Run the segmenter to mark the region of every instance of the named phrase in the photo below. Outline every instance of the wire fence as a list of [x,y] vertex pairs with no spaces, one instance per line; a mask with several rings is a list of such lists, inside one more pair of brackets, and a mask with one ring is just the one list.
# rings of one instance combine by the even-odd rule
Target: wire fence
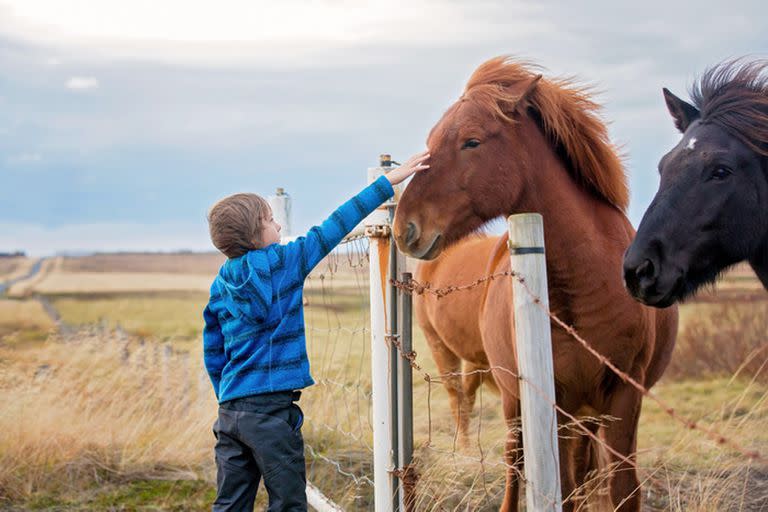
[[304,292],[307,345],[312,373],[317,384],[305,390],[300,403],[307,417],[303,430],[308,480],[318,487],[330,500],[346,510],[373,510],[373,462],[371,413],[370,344],[370,317],[368,303],[369,260],[368,241],[365,237],[355,237],[342,243],[315,268],[306,281]]
[[[369,240],[359,236],[340,245],[312,272],[305,285],[305,313],[308,353],[316,385],[305,390],[300,403],[307,419],[302,429],[305,439],[308,480],[345,510],[372,510],[374,492],[371,405],[369,274]],[[526,481],[518,466],[522,452],[506,457],[506,435],[521,428],[517,422],[505,422],[500,397],[484,384],[479,387],[471,414],[470,446],[462,446],[445,385],[479,376],[489,384],[494,373],[505,372],[520,381],[525,380],[512,369],[490,366],[480,368],[466,365],[461,371],[440,373],[421,334],[417,332],[413,350],[404,351],[397,335],[385,338],[417,375],[413,382],[415,459],[409,468],[396,468],[395,473],[413,488],[412,510],[497,510],[506,489],[505,472],[512,470],[523,485]],[[108,339],[115,349],[107,351],[131,369],[129,381],[143,389],[152,389],[157,400],[170,405],[194,422],[200,417],[203,431],[214,407],[207,375],[189,353],[127,335],[122,330],[96,326],[90,335],[79,329],[72,338]],[[692,440],[705,440],[734,457],[712,487],[728,479],[738,480],[726,488],[768,481],[765,447],[739,437],[751,413],[734,405],[725,428],[712,428],[711,416],[681,413],[655,392],[648,390],[602,355],[569,324],[544,308],[552,322],[618,377],[644,395],[676,429],[689,432]],[[635,467],[647,498],[649,489],[669,489],[672,471],[684,472],[662,454],[667,447],[655,447],[660,454],[652,464],[611,451],[598,432],[600,425],[609,426],[616,418],[575,416],[550,399],[550,405],[565,419],[559,426],[560,438],[572,443],[585,436],[613,456],[615,462],[584,478],[586,483],[564,498],[575,501],[605,501],[605,488],[613,473],[628,465]],[[439,301],[454,294],[467,293],[498,279],[525,284],[525,278],[512,270],[483,276],[467,282],[438,287],[415,281],[391,281],[402,293],[435,296]],[[719,496],[723,503],[737,502],[743,511],[768,507],[768,485],[763,494],[744,499]],[[670,498],[656,509],[691,510],[690,502],[670,503]],[[44,382],[56,373],[42,365],[35,372],[36,381]],[[756,414],[768,417],[767,396],[754,400],[761,405]],[[764,359],[768,341],[751,351]],[[708,405],[710,413],[719,407],[715,403]],[[701,490],[682,490],[701,495]],[[694,481],[679,485],[696,486]],[[706,495],[700,500],[719,498]],[[734,467],[733,460],[743,463]]]
[[[317,385],[307,391],[302,401],[308,420],[304,428],[307,451],[308,477],[331,499],[348,510],[373,510],[373,490],[371,410],[368,295],[368,246],[365,238],[356,238],[336,250],[313,273],[307,282],[306,307],[308,348]],[[512,464],[505,455],[507,432],[520,429],[519,423],[507,424],[502,414],[500,397],[483,386],[478,388],[473,412],[472,447],[462,446],[443,386],[452,379],[465,379],[479,375],[488,381],[494,372],[505,372],[522,382],[522,377],[509,368],[465,366],[463,371],[440,374],[430,356],[423,353],[426,348],[423,338],[417,333],[416,350],[404,352],[397,335],[385,338],[419,376],[414,383],[415,458],[410,467],[395,469],[394,473],[413,489],[410,510],[496,509],[501,501],[506,488],[505,472],[512,469],[523,486],[526,478],[520,471],[521,452],[512,454]],[[577,417],[562,408],[549,398],[550,404],[566,421],[559,426],[560,437],[567,441],[585,437],[601,447],[615,462],[605,462],[600,471],[585,476],[584,483],[565,499],[580,503],[607,503],[606,489],[613,473],[627,466],[636,467],[641,485],[659,489],[670,486],[662,465],[640,466],[634,453],[628,457],[617,452],[605,443],[597,430],[617,419],[608,417]],[[546,310],[553,324],[564,330],[604,365],[650,400],[656,402],[664,413],[680,425],[734,451],[748,463],[766,461],[760,450],[742,445],[739,440],[680,413],[602,356],[573,327]],[[416,295],[430,294],[439,299],[476,288],[498,279],[515,280],[526,286],[524,277],[512,270],[487,275],[469,282],[438,287],[416,281],[390,280],[401,292]]]
[[[724,435],[713,429],[705,427],[694,420],[681,416],[665,401],[616,366],[607,358],[601,354],[570,325],[558,317],[542,304],[541,298],[534,295],[528,287],[525,281],[525,277],[514,271],[500,272],[466,285],[455,285],[439,288],[433,288],[426,284],[421,284],[414,280],[410,283],[393,280],[394,284],[403,292],[420,294],[431,293],[440,298],[455,292],[466,290],[479,286],[491,280],[501,277],[510,277],[518,281],[529,294],[536,305],[545,312],[552,322],[567,332],[571,337],[577,341],[602,364],[609,368],[614,374],[660,406],[665,413],[686,428],[700,432],[719,444],[728,446],[741,454],[744,458],[759,460],[765,462],[765,455],[756,450],[744,448],[739,442]],[[494,367],[493,370],[508,372],[520,381],[524,378],[505,368]],[[401,353],[402,357],[411,361],[413,366],[414,355]],[[566,413],[554,403],[552,405],[557,408],[558,412]],[[424,378],[430,378],[427,373]]]
[[[432,294],[438,300],[455,293],[465,292],[499,279],[517,280],[531,297],[533,302],[547,314],[554,326],[562,329],[619,378],[656,403],[666,416],[684,428],[696,433],[737,454],[747,465],[766,462],[766,454],[758,449],[744,446],[740,440],[679,413],[663,399],[617,367],[607,358],[600,353],[570,325],[548,310],[526,285],[525,277],[511,270],[488,275],[470,282],[437,287],[414,280],[405,281],[395,280],[391,281],[401,292],[414,295]],[[606,485],[612,474],[623,463],[636,469],[642,486],[648,484],[663,489],[670,484],[659,475],[663,466],[645,468],[638,465],[635,453],[628,457],[617,452],[600,437],[596,427],[609,424],[617,419],[608,417],[578,417],[565,410],[538,388],[533,391],[545,399],[567,423],[559,425],[561,443],[576,435],[586,436],[613,457],[615,462],[588,476],[585,482],[570,495],[562,498],[582,505],[591,500],[607,504]],[[476,464],[482,474],[480,489],[483,495],[479,501],[474,500],[467,494],[462,495],[459,501],[451,503],[454,509],[469,506],[481,508],[486,504],[499,503],[498,480],[492,480],[494,486],[487,485],[487,470],[499,467],[513,470],[522,484],[526,481],[517,464],[521,460],[522,454],[514,454],[515,463],[511,465],[501,459],[498,445],[483,448],[483,427],[486,414],[482,388],[479,389],[479,410],[475,413],[479,422],[476,427],[477,455],[469,455],[456,448],[458,429],[454,430],[453,447],[447,451],[435,445],[434,427],[432,409],[427,398],[429,414],[427,436],[419,448],[420,458],[428,458],[431,453]],[[412,351],[406,353],[394,338],[393,346],[428,385],[427,396],[435,394],[431,384],[445,384],[446,379],[459,377],[464,379],[474,374],[506,373],[520,382],[532,383],[511,369],[495,366],[445,374],[434,374],[426,370],[425,358]],[[418,509],[431,509],[422,505],[441,497],[434,495],[435,482],[422,481],[416,492]],[[768,494],[753,502],[761,506],[768,506]],[[767,342],[762,346],[755,348],[753,353],[762,353],[768,346]],[[506,438],[502,434],[498,439]]]

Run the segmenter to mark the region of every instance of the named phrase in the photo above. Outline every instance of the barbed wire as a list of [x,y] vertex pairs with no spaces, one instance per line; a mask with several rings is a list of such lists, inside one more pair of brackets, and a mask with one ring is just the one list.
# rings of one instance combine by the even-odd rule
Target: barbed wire
[[[387,335],[385,339],[395,346],[401,358],[407,361],[412,368],[421,374],[431,387],[431,383],[443,383],[443,379],[447,377],[460,377],[477,374],[491,374],[495,371],[505,372],[520,382],[525,382],[552,407],[570,420],[570,424],[559,426],[558,430],[574,425],[592,440],[605,447],[611,454],[635,468],[639,469],[635,461],[617,451],[598,437],[585,425],[585,421],[578,418],[568,412],[561,407],[543,390],[534,383],[515,372],[505,367],[495,366],[477,369],[467,372],[447,372],[434,377],[422,369],[416,361],[416,352],[412,351],[408,352],[403,351],[402,345],[397,336]],[[516,466],[503,463],[505,467],[512,470],[524,480],[524,476]],[[430,415],[428,430],[429,434],[427,446],[431,445],[431,434],[432,428]],[[482,465],[486,461],[481,449],[481,458],[475,460]],[[661,482],[654,479],[654,483],[661,484]],[[595,422],[593,417],[590,422]]]
[[701,426],[698,422],[691,420],[680,415],[668,404],[654,393],[638,382],[628,374],[620,369],[608,359],[591,346],[584,338],[580,336],[573,326],[568,324],[553,314],[531,290],[523,278],[517,274],[517,279],[529,295],[536,306],[540,309],[573,338],[577,340],[586,350],[611,370],[625,382],[629,384],[644,395],[657,403],[665,413],[689,429],[701,432],[720,445],[727,445],[749,459],[765,461],[759,451],[746,449],[737,442],[724,436],[713,429]]
[[445,287],[435,288],[428,282],[423,284],[413,279],[407,282],[391,279],[389,282],[398,289],[405,292],[413,294],[422,295],[428,293],[434,295],[439,299],[456,292],[468,290],[494,280],[501,277],[509,277],[517,275],[515,271],[504,271],[480,278],[470,283],[462,285],[450,285]]
[[[439,299],[456,292],[469,290],[493,280],[502,277],[512,277],[520,283],[535,305],[544,311],[551,320],[566,331],[570,336],[578,341],[587,351],[615,373],[622,380],[659,405],[666,414],[689,429],[699,431],[712,440],[721,445],[726,445],[738,452],[743,456],[752,460],[765,460],[758,450],[747,450],[737,442],[723,435],[714,429],[701,426],[698,422],[691,420],[680,415],[662,399],[617,367],[608,359],[591,346],[585,339],[578,334],[574,327],[561,320],[544,305],[540,297],[536,296],[528,286],[524,277],[513,270],[493,274],[462,285],[452,285],[436,288],[429,283],[421,283],[414,279],[405,282],[390,278],[390,283],[402,292],[407,293],[421,295],[428,293],[434,295]],[[415,370],[421,371],[421,367],[415,361],[415,351],[404,354],[398,339],[391,342],[397,347],[401,354]],[[521,379],[519,375],[514,378]],[[560,411],[565,415],[566,411]]]

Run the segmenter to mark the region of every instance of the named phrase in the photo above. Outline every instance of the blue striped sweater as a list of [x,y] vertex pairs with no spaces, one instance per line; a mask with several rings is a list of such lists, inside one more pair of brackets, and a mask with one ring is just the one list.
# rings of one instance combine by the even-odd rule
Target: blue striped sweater
[[273,244],[263,249],[253,250],[238,258],[228,259],[222,266],[210,289],[210,299],[203,313],[205,324],[203,336],[204,361],[219,402],[251,395],[303,388],[313,384],[306,349],[303,309],[303,283],[308,274],[355,226],[393,194],[393,189],[386,177],[382,176],[331,214],[321,225],[311,228],[307,235],[285,245]]

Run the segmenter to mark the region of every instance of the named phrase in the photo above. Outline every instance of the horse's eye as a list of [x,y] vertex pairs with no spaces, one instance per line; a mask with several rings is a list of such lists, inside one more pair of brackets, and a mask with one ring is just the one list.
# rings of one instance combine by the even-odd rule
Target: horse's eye
[[462,149],[473,148],[474,148],[480,145],[480,141],[476,139],[469,139],[463,143]]
[[725,167],[718,167],[711,173],[711,178],[715,180],[721,181],[725,179],[732,174],[731,170]]

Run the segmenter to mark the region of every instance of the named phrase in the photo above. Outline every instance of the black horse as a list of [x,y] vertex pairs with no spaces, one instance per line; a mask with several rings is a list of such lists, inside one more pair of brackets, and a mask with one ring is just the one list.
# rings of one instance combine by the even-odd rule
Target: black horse
[[702,285],[714,282],[723,270],[741,261],[747,260],[768,290],[768,61],[748,62],[737,60],[725,62],[707,70],[691,91],[692,105],[663,89],[666,105],[683,137],[679,143],[660,160],[659,167],[661,178],[658,192],[642,219],[635,239],[624,255],[624,278],[627,289],[638,301],[651,306],[666,307],[693,294]]

